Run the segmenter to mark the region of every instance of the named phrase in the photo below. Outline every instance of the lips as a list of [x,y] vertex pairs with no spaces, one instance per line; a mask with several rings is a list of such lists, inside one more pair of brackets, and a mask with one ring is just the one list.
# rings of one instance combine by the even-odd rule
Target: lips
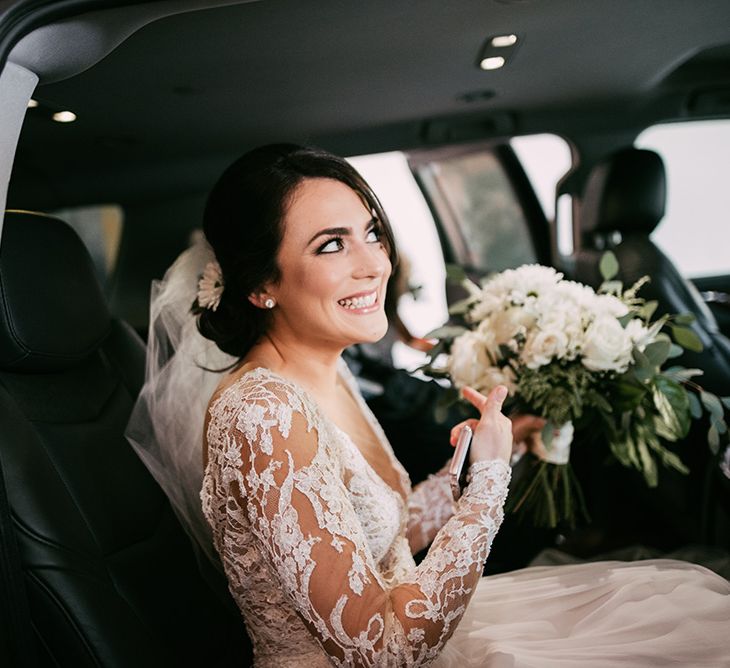
[[349,297],[338,300],[338,303],[345,308],[349,310],[356,310],[367,309],[373,306],[377,303],[377,289],[369,292],[356,294]]

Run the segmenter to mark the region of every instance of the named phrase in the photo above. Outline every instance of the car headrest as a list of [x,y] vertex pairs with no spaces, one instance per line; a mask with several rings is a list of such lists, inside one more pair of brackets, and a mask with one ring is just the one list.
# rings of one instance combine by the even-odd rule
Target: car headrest
[[664,165],[660,156],[653,151],[631,147],[620,150],[597,164],[589,175],[581,208],[581,228],[586,234],[608,233],[618,231],[623,234],[640,233],[649,235],[665,215],[666,179]]
[[111,323],[110,315],[87,250],[75,232],[66,224],[47,215],[29,212],[7,211],[5,217],[0,244],[0,369],[22,372],[48,372],[61,370],[72,366],[95,350],[108,333]]

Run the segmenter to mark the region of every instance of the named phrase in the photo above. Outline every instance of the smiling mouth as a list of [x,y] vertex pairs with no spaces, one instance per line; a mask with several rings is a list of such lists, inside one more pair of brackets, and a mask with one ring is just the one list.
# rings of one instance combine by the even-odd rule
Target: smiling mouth
[[354,297],[338,300],[338,304],[349,310],[357,310],[370,308],[377,303],[377,291],[372,291],[372,292]]

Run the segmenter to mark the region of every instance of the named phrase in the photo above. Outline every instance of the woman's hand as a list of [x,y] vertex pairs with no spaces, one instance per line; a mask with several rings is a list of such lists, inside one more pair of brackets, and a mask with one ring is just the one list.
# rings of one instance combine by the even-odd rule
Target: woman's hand
[[467,425],[473,430],[474,434],[469,454],[471,463],[484,460],[501,459],[507,463],[510,461],[513,441],[512,430],[512,422],[501,411],[502,405],[507,395],[507,388],[501,385],[492,389],[487,397],[469,387],[463,387],[462,396],[474,406],[480,413],[480,419],[468,419],[456,425],[452,430],[450,439],[452,446],[456,444],[460,431]]
[[545,419],[529,414],[515,414],[510,416],[512,423],[513,441],[513,456],[521,456],[528,452],[530,452],[539,458],[544,458],[546,454],[544,445],[542,441],[541,434],[542,430],[546,423]]

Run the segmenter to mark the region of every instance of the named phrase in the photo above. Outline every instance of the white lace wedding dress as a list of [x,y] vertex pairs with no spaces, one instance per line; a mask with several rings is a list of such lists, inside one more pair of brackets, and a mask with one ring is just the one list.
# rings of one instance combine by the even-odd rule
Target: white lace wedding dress
[[[244,374],[211,403],[207,433],[209,454],[200,497],[234,597],[241,610],[254,647],[256,667],[383,666],[466,666],[558,668],[634,666],[730,666],[730,584],[712,572],[683,562],[659,560],[638,563],[606,562],[567,566],[530,568],[499,576],[479,577],[500,523],[511,470],[499,460],[471,466],[471,481],[458,504],[453,504],[445,473],[432,476],[414,489],[346,370],[341,372],[400,476],[399,490],[377,476],[350,438],[323,414],[301,387],[261,367]],[[424,561],[416,567],[411,554],[434,541]]]

